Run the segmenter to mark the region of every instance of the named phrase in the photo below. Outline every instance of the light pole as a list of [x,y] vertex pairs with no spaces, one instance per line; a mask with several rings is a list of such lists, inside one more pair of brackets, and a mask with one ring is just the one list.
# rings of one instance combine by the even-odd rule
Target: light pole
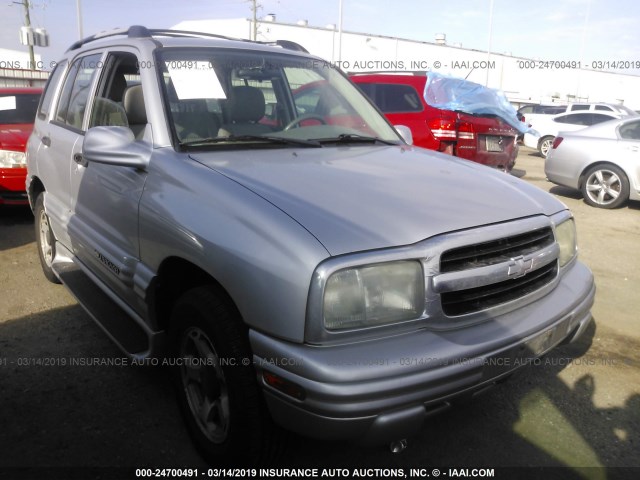
[[[585,47],[589,21],[591,6],[591,0],[587,0],[587,5],[584,24],[581,39],[579,58],[580,62],[584,57],[584,51]],[[581,95],[581,69],[578,69],[577,73],[576,96],[576,100],[580,101]]]
[[77,19],[78,25],[78,31],[79,39],[82,40],[83,36],[82,18],[81,5],[81,0],[76,0]]
[[[22,0],[20,1],[13,1],[14,4],[22,5],[24,7],[25,21],[25,26],[30,32],[31,28],[30,13],[29,14],[30,5],[29,0]],[[35,58],[33,44],[29,43],[28,45],[30,62],[31,68],[35,69]]]
[[343,4],[342,0],[339,0],[339,23],[338,27],[339,31],[338,32],[338,64],[339,66],[341,62],[342,46],[342,41],[343,19]]
[[488,88],[489,78],[489,68],[491,55],[492,41],[493,20],[494,0],[490,0],[489,23],[489,30],[488,43],[487,58],[486,79],[485,84]]

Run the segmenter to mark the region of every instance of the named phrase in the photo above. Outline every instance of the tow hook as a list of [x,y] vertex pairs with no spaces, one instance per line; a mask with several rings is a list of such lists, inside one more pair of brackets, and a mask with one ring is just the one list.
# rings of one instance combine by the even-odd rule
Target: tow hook
[[407,439],[402,439],[400,440],[391,442],[389,445],[390,451],[395,454],[401,453],[402,452],[407,448],[408,444]]

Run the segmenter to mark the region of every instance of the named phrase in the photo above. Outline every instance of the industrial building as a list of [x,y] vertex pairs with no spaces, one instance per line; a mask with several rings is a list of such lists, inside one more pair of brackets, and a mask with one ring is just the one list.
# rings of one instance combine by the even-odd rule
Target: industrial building
[[35,65],[30,64],[29,53],[20,51],[0,48],[0,87],[43,87],[48,77],[50,69],[48,65],[43,64],[40,55],[35,55]]
[[[607,102],[625,105],[640,111],[640,76],[622,73],[632,71],[635,65],[607,65],[595,59],[569,59],[559,62],[549,62],[513,56],[506,53],[494,53],[447,44],[446,34],[436,34],[433,41],[419,41],[369,34],[344,31],[340,33],[334,24],[323,27],[310,26],[304,19],[294,24],[277,22],[274,15],[268,15],[254,26],[259,41],[288,40],[299,43],[311,53],[337,65],[347,72],[366,71],[435,71],[460,77],[503,91],[514,105],[529,103],[563,103],[575,101]],[[171,28],[212,33],[233,37],[251,39],[254,31],[253,21],[244,18],[183,21]]]

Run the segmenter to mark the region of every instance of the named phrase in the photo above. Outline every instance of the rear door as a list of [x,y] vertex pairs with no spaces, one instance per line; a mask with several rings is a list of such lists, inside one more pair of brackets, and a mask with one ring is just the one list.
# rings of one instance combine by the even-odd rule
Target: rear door
[[[38,174],[44,183],[46,192],[45,199],[47,211],[53,231],[57,240],[70,249],[71,241],[68,231],[68,225],[72,214],[71,173],[82,147],[82,124],[89,96],[102,54],[92,54],[76,58],[67,69],[65,64],[60,64],[52,74],[52,78],[38,113],[34,138],[40,142],[37,151]],[[64,75],[64,79],[60,91],[54,96],[54,91],[58,78]],[[57,103],[52,101],[57,95]],[[55,105],[53,109],[48,108]]]

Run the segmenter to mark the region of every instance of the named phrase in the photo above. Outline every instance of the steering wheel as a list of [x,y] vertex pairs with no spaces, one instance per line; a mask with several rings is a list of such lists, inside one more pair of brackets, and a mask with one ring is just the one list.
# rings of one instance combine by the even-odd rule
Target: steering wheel
[[326,125],[327,123],[323,117],[317,114],[306,114],[298,117],[289,122],[283,129],[285,131],[289,130],[303,121],[308,120],[318,120],[322,124]]

